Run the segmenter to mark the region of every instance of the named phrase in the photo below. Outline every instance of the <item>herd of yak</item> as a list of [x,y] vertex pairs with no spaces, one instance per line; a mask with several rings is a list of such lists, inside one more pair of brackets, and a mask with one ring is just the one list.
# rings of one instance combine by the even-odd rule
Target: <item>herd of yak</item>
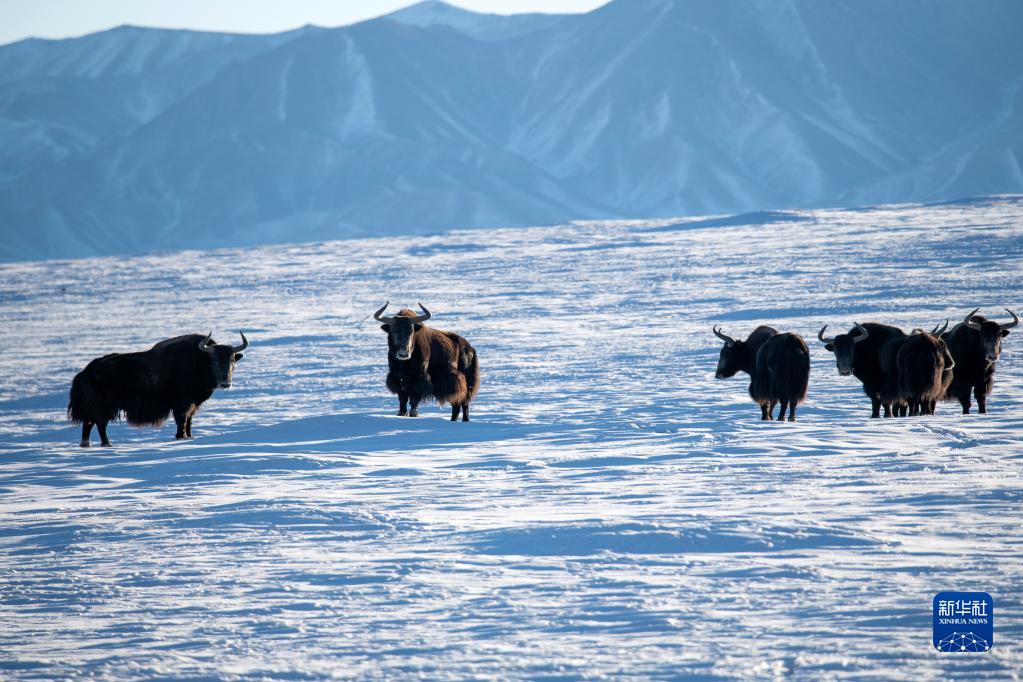
[[[948,330],[948,321],[929,332],[915,328],[908,334],[896,327],[877,323],[854,324],[848,333],[826,338],[827,324],[818,333],[818,338],[829,352],[834,353],[839,374],[845,376],[852,374],[862,382],[863,390],[872,402],[872,417],[877,418],[883,406],[885,417],[932,415],[939,400],[959,400],[964,415],[970,412],[972,394],[977,402],[979,413],[986,413],[986,400],[992,389],[995,366],[1001,351],[1001,341],[1019,322],[1017,315],[1006,308],[1013,321],[1001,324],[977,315],[978,308],[967,314],[961,323]],[[780,405],[777,420],[783,420],[788,409],[788,421],[795,421],[796,407],[805,399],[809,378],[809,351],[801,336],[791,333],[779,333],[771,327],[761,326],[754,330],[745,341],[735,339],[714,328],[714,334],[724,341],[715,377],[722,379],[743,371],[750,375],[749,395],[760,406],[762,420],[772,420],[775,404]]]
[[[872,417],[879,417],[883,405],[885,417],[933,414],[937,400],[959,400],[964,414],[969,413],[972,393],[984,414],[1002,339],[1020,319],[1010,310],[1012,322],[1000,323],[986,319],[974,310],[953,328],[915,329],[908,334],[896,327],[875,323],[856,324],[848,333],[826,338],[824,326],[817,335],[827,350],[834,353],[839,374],[857,376],[872,404]],[[82,426],[80,446],[89,447],[92,428],[96,426],[103,446],[108,446],[107,425],[123,416],[129,424],[160,426],[173,414],[177,439],[192,438],[192,417],[217,388],[230,388],[235,364],[249,344],[243,333],[241,346],[216,344],[209,333],[181,336],[161,341],[145,352],[108,354],[92,361],[73,378],[67,411],[69,420]],[[476,351],[463,336],[425,326],[432,313],[421,304],[422,315],[405,308],[393,316],[383,316],[387,303],[373,314],[388,338],[387,388],[399,398],[399,416],[417,417],[420,401],[431,400],[451,406],[451,420],[469,421],[469,407],[479,388],[479,366]],[[714,334],[724,341],[715,376],[727,379],[742,370],[750,375],[750,396],[760,406],[762,420],[772,420],[775,406],[780,405],[777,420],[795,421],[797,405],[805,399],[809,378],[809,350],[801,336],[761,325],[744,342],[726,335],[715,327]]]

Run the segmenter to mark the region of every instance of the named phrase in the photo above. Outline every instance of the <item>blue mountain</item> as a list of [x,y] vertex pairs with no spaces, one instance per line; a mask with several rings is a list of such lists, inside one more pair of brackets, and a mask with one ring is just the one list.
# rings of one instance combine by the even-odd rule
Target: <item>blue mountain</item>
[[952,0],[618,0],[585,15],[480,15],[431,0],[390,15],[339,29],[307,28],[275,35],[234,35],[124,27],[71,40],[27,40],[0,48],[0,259],[63,257],[437,231],[450,228],[548,224],[577,219],[622,218],[946,199],[983,194],[1023,192],[1023,40],[1023,4],[1013,0],[968,3]]

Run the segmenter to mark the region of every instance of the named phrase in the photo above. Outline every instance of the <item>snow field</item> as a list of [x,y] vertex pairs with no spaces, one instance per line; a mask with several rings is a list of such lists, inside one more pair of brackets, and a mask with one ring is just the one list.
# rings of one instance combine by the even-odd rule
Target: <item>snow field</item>
[[[675,220],[594,223],[292,246],[0,265],[0,676],[15,679],[95,678],[620,679],[1016,679],[1021,668],[1023,376],[1018,333],[1006,339],[988,415],[962,416],[948,403],[933,418],[874,421],[856,379],[837,376],[832,356],[813,338],[822,324],[846,330],[854,320],[927,327],[980,306],[990,316],[1023,303],[1023,198],[996,197],[969,202]],[[112,449],[81,450],[63,412],[72,375],[101,353],[143,349],[163,337],[212,329],[221,342],[244,330],[252,343],[229,391],[217,391],[194,420],[195,441],[174,443],[172,425],[157,431],[111,425]],[[483,377],[471,424],[450,424],[443,409],[427,407],[418,419],[397,418],[397,400],[384,389],[386,340],[369,315],[386,300],[402,306],[422,301],[435,313],[431,325],[463,333],[480,353]],[[761,423],[743,378],[713,380],[719,344],[711,325],[742,338],[759,323],[801,333],[812,349],[811,391],[796,423]],[[930,644],[930,598],[944,589],[991,591],[996,603],[995,647],[984,655],[941,655]]]

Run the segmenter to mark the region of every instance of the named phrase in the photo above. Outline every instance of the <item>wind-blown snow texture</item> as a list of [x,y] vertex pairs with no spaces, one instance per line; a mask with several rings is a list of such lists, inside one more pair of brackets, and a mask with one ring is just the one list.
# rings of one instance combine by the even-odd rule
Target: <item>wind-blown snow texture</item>
[[220,35],[126,27],[70,41],[26,41],[0,48],[0,260],[290,242],[474,227],[550,224],[583,218],[629,218],[945,199],[1023,191],[1023,40],[1023,3],[1013,0],[970,3],[959,0],[617,0],[587,15],[480,16],[432,1],[381,19],[336,29],[309,28],[273,36]]
[[[154,256],[0,266],[0,669],[4,678],[288,678],[771,679],[1014,679],[1023,667],[1023,511],[1023,333],[1008,336],[988,414],[964,416],[947,404],[933,418],[875,421],[855,379],[838,377],[832,357],[811,337],[825,321],[837,328],[868,319],[924,327],[979,306],[990,316],[1023,303],[1023,197],[1004,197],[967,203],[811,212],[769,212],[712,219],[592,224]],[[221,340],[244,328],[252,342],[229,390],[217,392],[195,419],[197,439],[175,444],[172,432],[111,427],[114,449],[79,450],[77,431],[62,420],[72,374],[101,352],[147,348],[155,339],[211,328]],[[395,417],[396,400],[384,390],[386,339],[368,315],[385,300],[431,306],[435,325],[464,333],[480,352],[484,380],[471,424],[451,424],[437,407],[416,420]],[[764,322],[807,335],[812,351],[812,386],[798,423],[761,423],[743,380],[715,381],[715,322],[737,336]],[[990,591],[996,603],[995,647],[984,655],[942,655],[930,643],[931,598],[948,589]]]

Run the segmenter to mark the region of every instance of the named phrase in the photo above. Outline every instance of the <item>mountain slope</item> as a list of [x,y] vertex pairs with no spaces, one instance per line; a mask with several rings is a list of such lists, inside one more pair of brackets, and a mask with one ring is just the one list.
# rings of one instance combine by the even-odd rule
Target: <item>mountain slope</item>
[[1023,191],[1023,50],[1013,32],[1023,21],[1023,5],[1005,0],[967,7],[957,2],[673,0],[618,0],[586,15],[479,16],[432,0],[380,19],[338,29],[306,29],[276,36],[232,36],[125,28],[72,41],[26,41],[0,50],[0,161],[0,217],[7,233],[0,258],[50,257],[421,232],[452,228],[551,223],[577,218],[649,217],[773,208],[918,200]]

